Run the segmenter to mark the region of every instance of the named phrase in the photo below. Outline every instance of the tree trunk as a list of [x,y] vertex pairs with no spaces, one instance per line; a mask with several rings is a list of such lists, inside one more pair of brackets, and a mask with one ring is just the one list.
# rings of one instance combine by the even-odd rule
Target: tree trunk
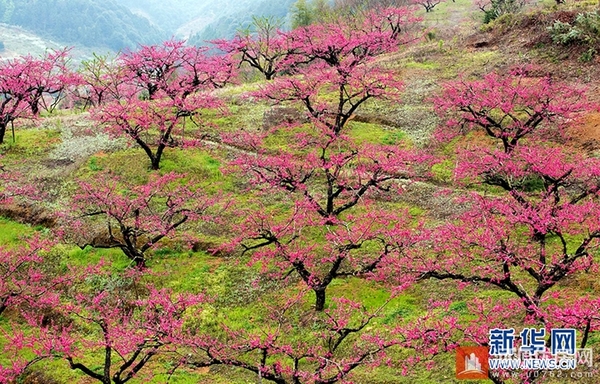
[[5,311],[7,307],[8,297],[2,297],[4,298],[0,298],[0,316]]
[[140,269],[145,269],[146,267],[146,259],[143,253],[143,252],[140,251],[132,247],[122,246],[123,245],[119,246],[119,247],[128,258],[134,262],[136,266]]
[[32,112],[34,116],[38,116],[39,114],[39,105],[37,100],[30,102],[30,107]]
[[0,144],[3,144],[7,126],[8,124],[4,122],[0,121]]
[[160,143],[157,148],[156,153],[152,159],[151,160],[151,166],[152,170],[158,170],[159,168],[161,159],[163,154],[166,147],[166,143],[169,138],[169,136],[165,137],[165,141]]
[[584,349],[586,346],[591,328],[591,319],[587,319],[586,326],[583,333],[583,337],[580,345],[580,349]]
[[326,289],[324,288],[315,288],[314,291],[316,296],[315,309],[317,311],[323,311],[324,309],[325,304],[326,300]]
[[144,256],[143,255],[141,256],[137,255],[139,256],[136,256],[132,259],[135,263],[137,268],[138,268],[141,270],[146,268],[146,260]]
[[[104,383],[110,384],[111,380],[110,379],[110,371],[111,365],[112,351],[111,347],[107,346],[105,348],[105,363],[103,372],[104,374]],[[108,338],[105,333],[105,339],[108,343]],[[104,332],[106,332],[106,328],[104,328]]]
[[526,309],[526,314],[525,319],[532,319],[540,322],[545,324],[545,320],[544,316],[539,314],[539,307],[541,300],[541,296],[535,295],[530,299],[525,299],[523,302]]

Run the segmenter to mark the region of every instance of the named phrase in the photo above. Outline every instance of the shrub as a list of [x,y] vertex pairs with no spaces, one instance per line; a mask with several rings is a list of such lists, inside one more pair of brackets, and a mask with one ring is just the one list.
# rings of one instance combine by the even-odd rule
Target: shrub
[[526,0],[477,0],[476,3],[480,10],[484,12],[484,24],[487,24],[493,21],[504,15],[513,14],[519,12],[523,8],[526,3]]
[[550,34],[554,43],[564,45],[579,45],[587,49],[579,58],[583,61],[589,61],[594,57],[597,52],[597,47],[600,40],[600,14],[596,11],[578,14],[573,23],[566,23],[556,20],[552,26],[548,28]]

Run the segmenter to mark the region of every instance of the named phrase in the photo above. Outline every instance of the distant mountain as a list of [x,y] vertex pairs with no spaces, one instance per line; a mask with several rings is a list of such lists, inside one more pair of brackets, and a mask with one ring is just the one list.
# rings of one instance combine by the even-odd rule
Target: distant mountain
[[190,37],[189,43],[196,45],[204,45],[207,41],[219,38],[232,38],[238,29],[247,27],[252,21],[252,16],[271,16],[286,19],[291,6],[296,0],[248,0],[243,4],[236,4],[234,11],[221,16],[209,23],[201,30]]
[[[53,49],[57,50],[65,47],[64,43],[47,39],[20,27],[6,24],[0,24],[0,47],[4,47],[0,51],[0,60],[5,59],[10,59],[29,54],[38,57],[42,55],[49,49]],[[110,50],[105,47],[87,47],[78,45],[69,52],[75,64],[83,60],[87,60],[93,57],[93,52],[100,54],[108,53]]]
[[126,48],[132,48],[139,44],[148,44],[157,43],[168,38],[169,34],[146,18],[136,14],[115,0],[0,0],[0,21],[8,24],[20,26],[39,35],[57,40],[65,43],[97,47],[107,47],[116,51]]
[[219,3],[227,3],[227,1],[209,0],[121,0],[119,3],[126,7],[135,14],[146,18],[169,34],[175,36],[184,37],[186,36],[179,36],[178,29],[182,26],[202,15],[206,15],[210,18],[213,13],[210,8],[213,8],[220,12],[226,11],[227,4],[219,6]]
[[135,14],[146,17],[152,22],[162,28],[175,37],[186,39],[191,38],[193,42],[198,43],[208,39],[231,37],[237,28],[248,24],[251,20],[252,15],[270,15],[285,18],[294,0],[121,0],[121,4],[125,5]]
[[249,24],[253,15],[273,16],[286,18],[291,5],[296,0],[0,0],[0,23],[17,26],[36,34],[43,40],[52,40],[61,45],[72,45],[80,47],[92,47],[100,50],[107,48],[116,51],[135,47],[139,44],[152,44],[161,42],[172,37],[189,40],[191,44],[202,45],[207,40],[232,37],[236,30]]

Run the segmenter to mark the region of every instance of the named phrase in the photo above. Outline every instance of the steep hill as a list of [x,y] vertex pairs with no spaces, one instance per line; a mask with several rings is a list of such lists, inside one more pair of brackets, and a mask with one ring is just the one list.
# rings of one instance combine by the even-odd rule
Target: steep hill
[[[219,38],[231,38],[238,29],[245,27],[252,22],[252,16],[272,16],[283,19],[287,17],[291,6],[296,0],[253,0],[243,4],[236,4],[236,7],[231,9],[233,11],[224,15],[216,17],[195,34],[190,37],[190,44],[201,45],[206,41]],[[191,23],[183,27],[179,30],[185,31],[187,28],[191,33],[195,29]],[[188,28],[191,24],[192,28]]]
[[0,0],[0,20],[5,23],[19,26],[45,37],[61,41],[65,43],[89,46],[103,46],[115,50],[119,50],[129,47],[134,47],[138,44],[147,44],[156,43],[167,38],[168,34],[145,18],[135,14],[115,0],[35,0],[26,1],[8,0]]
[[237,28],[248,23],[252,15],[270,15],[285,18],[294,0],[279,1],[275,0],[203,0],[199,1],[189,0],[124,0],[120,3],[127,7],[135,14],[148,19],[152,23],[159,26],[169,34],[184,39],[192,38],[197,43],[203,40],[230,36]]
[[[0,23],[0,41],[1,45],[0,54],[0,59],[10,59],[25,55],[40,56],[44,54],[48,49],[61,49],[68,45],[66,43],[45,38],[32,32],[17,26]],[[78,45],[71,48],[70,55],[75,63],[84,60],[92,58],[94,53],[103,54],[111,49],[104,47],[89,47]]]
[[31,0],[27,1],[13,0],[0,0],[0,22],[19,27],[36,34],[43,40],[54,40],[59,45],[71,45],[91,47],[105,47],[116,51],[142,44],[158,43],[171,37],[186,39],[191,38],[192,43],[199,44],[206,40],[231,36],[240,27],[246,25],[250,22],[252,15],[270,15],[283,18],[287,15],[293,0],[244,0],[240,1],[226,0],[219,1],[215,0],[171,0],[167,1],[153,0]]

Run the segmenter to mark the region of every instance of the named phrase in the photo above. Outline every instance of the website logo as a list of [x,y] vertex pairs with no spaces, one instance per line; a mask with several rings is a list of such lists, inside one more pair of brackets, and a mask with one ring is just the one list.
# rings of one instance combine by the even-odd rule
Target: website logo
[[517,374],[524,371],[532,371],[556,376],[555,372],[573,371],[579,366],[593,367],[593,351],[589,348],[581,349],[576,346],[576,329],[557,328],[550,330],[550,335],[545,334],[547,329],[525,328],[517,335],[514,328],[504,329],[495,328],[489,330],[488,347],[458,347],[456,351],[456,379],[486,379],[492,376],[497,377],[502,374]]
[[476,379],[487,379],[489,370],[488,363],[489,351],[487,347],[470,347],[467,346],[463,347],[458,347],[456,351],[456,379],[467,379],[471,380]]

